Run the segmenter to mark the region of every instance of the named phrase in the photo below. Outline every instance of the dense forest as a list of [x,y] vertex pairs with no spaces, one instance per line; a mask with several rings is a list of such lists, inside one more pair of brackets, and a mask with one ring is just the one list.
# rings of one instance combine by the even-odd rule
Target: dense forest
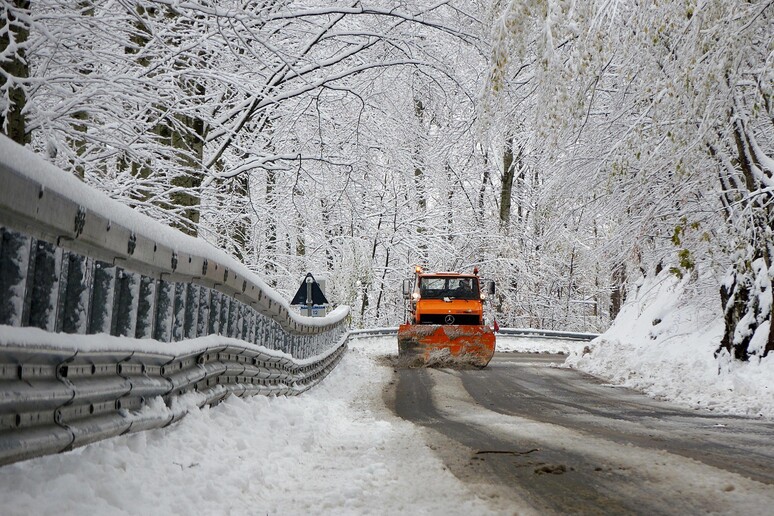
[[741,360],[774,349],[771,325],[774,242],[774,1],[736,0],[494,0],[399,1],[251,0],[0,0],[0,125],[2,132],[127,205],[226,249],[289,297],[307,271],[327,277],[329,298],[351,306],[354,326],[393,325],[404,317],[399,283],[416,263],[438,270],[470,270],[475,266],[499,285],[493,306],[500,325],[603,331],[644,276],[670,274],[690,284],[694,302],[725,317],[726,330],[721,346]]

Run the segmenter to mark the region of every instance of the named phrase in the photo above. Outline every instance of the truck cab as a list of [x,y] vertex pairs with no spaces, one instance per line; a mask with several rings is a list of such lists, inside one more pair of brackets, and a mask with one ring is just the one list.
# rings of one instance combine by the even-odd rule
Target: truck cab
[[426,272],[416,266],[414,280],[404,280],[403,289],[404,298],[409,300],[408,319],[410,324],[484,325],[484,302],[487,296],[485,291],[491,295],[494,291],[494,283],[488,280],[479,279],[477,268],[472,274],[452,272]]

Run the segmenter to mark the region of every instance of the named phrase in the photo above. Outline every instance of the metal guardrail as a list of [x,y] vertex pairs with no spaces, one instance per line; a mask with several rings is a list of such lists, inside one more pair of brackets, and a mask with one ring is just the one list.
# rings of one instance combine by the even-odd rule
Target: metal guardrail
[[387,328],[361,329],[362,330],[350,330],[348,336],[351,337],[360,338],[379,337],[387,335],[397,335],[398,327],[389,327]]
[[0,465],[47,454],[65,451],[99,440],[128,433],[167,426],[183,417],[191,407],[216,404],[229,395],[295,395],[307,390],[324,378],[340,360],[346,347],[343,340],[329,354],[306,364],[234,342],[179,355],[130,351],[85,352],[10,346],[0,348]]
[[[186,414],[184,396],[191,397],[193,405],[215,404],[229,394],[299,394],[319,381],[337,364],[347,343],[342,337],[348,309],[341,307],[325,318],[309,318],[294,313],[283,299],[240,263],[211,246],[159,224],[89,188],[71,176],[0,135],[0,464],[65,450],[111,436],[166,425]],[[105,335],[124,337],[118,344]],[[194,344],[204,338],[208,345]]]
[[[525,328],[500,328],[496,335],[503,335],[519,337],[533,337],[551,339],[582,341],[591,341],[600,335],[595,333],[571,332]],[[358,330],[351,330],[348,334],[354,337],[359,338],[378,337],[388,335],[397,335],[398,327],[381,328]]]
[[[193,334],[218,333],[228,317],[200,319],[196,316],[210,315],[201,299],[210,302],[210,307],[229,312],[232,303],[220,304],[223,297],[234,299],[273,320],[286,332],[296,335],[314,335],[330,330],[342,323],[348,314],[348,309],[340,309],[322,319],[297,315],[281,297],[236,260],[202,241],[160,224],[86,186],[74,177],[0,135],[0,226],[4,228],[0,252],[0,324],[29,325],[73,333],[92,333],[96,330],[125,335],[132,332],[166,341],[190,338]],[[110,302],[122,304],[136,303],[143,298],[136,310],[120,311],[112,318]],[[203,292],[182,287],[190,284],[205,288]],[[33,296],[22,296],[25,289],[38,289]],[[158,322],[146,313],[159,310]],[[180,310],[189,311],[186,324]],[[135,314],[146,319],[136,323]],[[196,314],[193,306],[202,307]],[[52,299],[45,299],[50,290]]]
[[571,332],[539,329],[517,328],[500,328],[497,334],[520,337],[533,337],[551,339],[579,341],[592,341],[600,335],[595,333]]

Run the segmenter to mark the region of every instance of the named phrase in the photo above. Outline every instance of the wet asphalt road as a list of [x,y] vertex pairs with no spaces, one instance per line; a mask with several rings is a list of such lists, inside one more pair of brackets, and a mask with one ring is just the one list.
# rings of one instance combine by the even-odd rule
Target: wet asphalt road
[[580,372],[551,366],[564,361],[561,355],[499,353],[486,369],[457,370],[443,369],[398,369],[388,401],[397,415],[425,428],[427,441],[455,475],[484,496],[491,498],[496,511],[507,512],[509,507],[540,514],[774,514],[774,421],[725,416],[681,407],[647,397],[632,390],[613,387]]

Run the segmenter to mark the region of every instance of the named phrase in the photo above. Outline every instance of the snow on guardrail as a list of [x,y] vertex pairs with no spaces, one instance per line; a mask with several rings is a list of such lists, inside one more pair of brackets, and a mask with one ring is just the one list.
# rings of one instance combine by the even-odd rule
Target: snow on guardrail
[[290,309],[287,301],[238,261],[205,242],[166,227],[95,190],[0,135],[0,387],[0,464],[66,450],[112,436],[168,425],[195,407],[216,403],[228,395],[297,394],[316,384],[334,368],[346,349],[345,326],[349,308],[343,305],[324,318],[303,317]]
[[286,300],[240,262],[206,242],[159,223],[97,191],[23,147],[0,135],[0,175],[3,187],[0,191],[0,225],[12,228],[28,236],[35,237],[80,254],[123,266],[128,270],[148,271],[151,276],[189,279],[229,295],[237,295],[245,299],[253,308],[277,321],[287,331],[293,333],[314,333],[330,329],[344,321],[350,309],[342,305],[323,318],[302,316],[291,309]]

